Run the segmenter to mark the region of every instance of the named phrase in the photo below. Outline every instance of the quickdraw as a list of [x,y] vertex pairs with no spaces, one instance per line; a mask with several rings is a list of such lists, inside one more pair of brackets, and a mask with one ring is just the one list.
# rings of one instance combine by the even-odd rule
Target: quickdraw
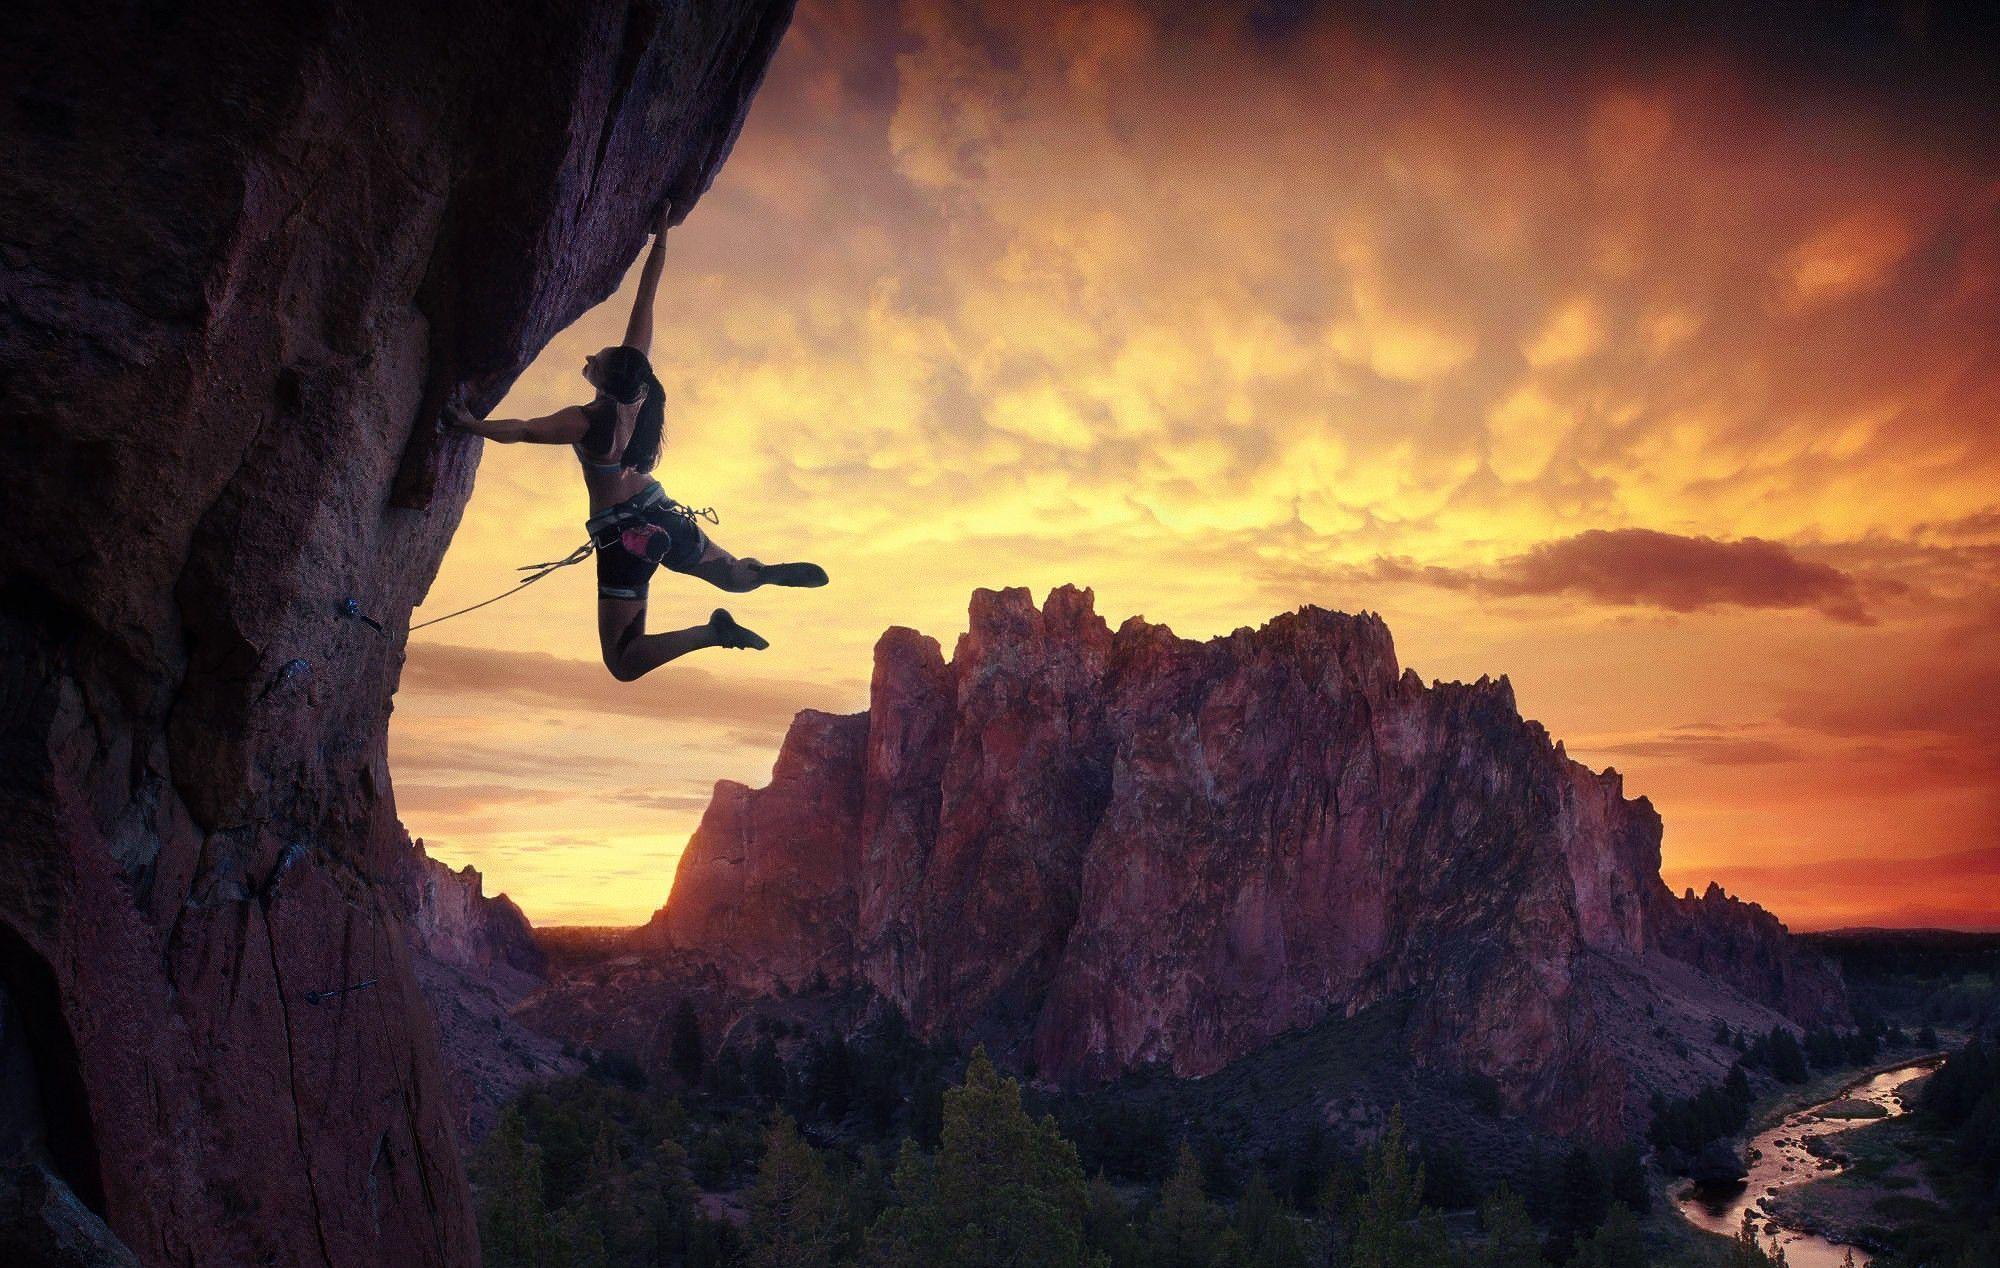
[[378,979],[369,979],[350,985],[323,990],[310,990],[305,992],[303,998],[309,1004],[315,1006],[332,999],[375,986]]

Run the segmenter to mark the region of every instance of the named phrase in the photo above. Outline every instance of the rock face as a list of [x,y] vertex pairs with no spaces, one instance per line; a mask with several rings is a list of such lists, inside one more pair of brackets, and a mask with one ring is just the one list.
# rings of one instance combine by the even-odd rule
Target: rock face
[[1089,591],[1057,589],[1039,611],[1024,590],[975,593],[969,629],[948,663],[933,640],[893,629],[878,642],[869,712],[851,717],[801,713],[766,789],[723,783],[683,859],[668,903],[642,934],[648,946],[705,964],[747,995],[827,981],[863,984],[901,1006],[920,1030],[984,1042],[1051,1077],[1086,1082],[1155,1062],[1185,1076],[1206,1074],[1284,1033],[1394,997],[1413,996],[1412,1055],[1493,1077],[1512,1104],[1557,1130],[1608,1135],[1642,1111],[1648,1087],[1677,1082],[1627,1049],[1648,1003],[1697,1029],[1718,1017],[1819,1019],[1844,1009],[1839,978],[1762,910],[1721,897],[1675,900],[1659,879],[1661,821],[1645,799],[1627,800],[1617,773],[1588,771],[1518,711],[1508,681],[1426,685],[1399,667],[1383,622],[1310,608],[1201,644],[1135,618],[1114,632],[1094,612]]
[[[549,336],[613,290],[663,203],[684,214],[722,161],[789,14],[785,0],[665,6],[596,0],[558,6],[361,3],[334,5],[37,6],[9,18],[0,127],[0,523],[0,979],[24,1019],[56,1151],[54,1175],[146,1264],[473,1265],[478,1254],[429,1012],[418,990],[394,879],[407,847],[393,809],[383,738],[409,611],[428,585],[470,487],[478,446],[433,424],[445,401],[488,408]],[[305,993],[368,979],[377,986],[313,1005]],[[348,598],[387,632],[338,615]]]

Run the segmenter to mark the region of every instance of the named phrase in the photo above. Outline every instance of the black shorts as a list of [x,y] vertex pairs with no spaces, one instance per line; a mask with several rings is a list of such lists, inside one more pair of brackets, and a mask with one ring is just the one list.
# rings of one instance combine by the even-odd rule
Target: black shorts
[[588,525],[596,552],[599,595],[603,597],[643,601],[653,572],[662,565],[676,571],[687,571],[703,557],[709,541],[692,513],[653,487],[638,496],[591,518]]

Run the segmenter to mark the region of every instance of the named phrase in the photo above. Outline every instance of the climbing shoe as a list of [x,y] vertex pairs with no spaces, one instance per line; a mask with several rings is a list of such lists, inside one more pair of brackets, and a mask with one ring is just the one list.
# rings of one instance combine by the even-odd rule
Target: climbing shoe
[[763,650],[769,647],[768,641],[754,632],[738,624],[727,610],[719,608],[714,610],[708,624],[717,646],[729,648]]
[[809,588],[825,586],[829,579],[825,570],[819,565],[806,562],[759,565],[759,577],[761,584]]

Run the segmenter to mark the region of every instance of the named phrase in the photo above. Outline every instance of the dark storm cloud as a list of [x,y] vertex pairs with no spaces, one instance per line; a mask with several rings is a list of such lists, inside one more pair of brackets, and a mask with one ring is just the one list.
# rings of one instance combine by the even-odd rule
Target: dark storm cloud
[[[1400,47],[1413,57],[1493,63],[1505,59],[1565,72],[1635,71],[1700,57],[1724,59],[1755,74],[1777,91],[1804,94],[1831,93],[1924,112],[1938,122],[1992,120],[2000,74],[2000,19],[1991,5],[1964,3],[1832,3],[1743,4],[1734,0],[1619,0],[1585,5],[1561,0],[1527,0],[1468,4],[1460,0],[1384,0],[1311,3],[1306,0],[1254,0],[1235,9],[1248,41],[1280,51],[1322,26],[1336,25]],[[1164,15],[1179,7],[1168,0],[1149,6]],[[1964,140],[1983,145],[1991,140],[1968,132]],[[1953,112],[1950,120],[1935,118],[1941,108]]]
[[1569,595],[1614,605],[1651,607],[1682,614],[1726,606],[1768,609],[1809,609],[1850,624],[1869,623],[1857,580],[1836,568],[1802,558],[1784,544],[1756,538],[1724,540],[1641,529],[1590,530],[1572,537],[1543,543],[1485,570],[1416,565],[1397,559],[1378,560],[1372,570],[1373,580],[1414,582],[1502,597]]

